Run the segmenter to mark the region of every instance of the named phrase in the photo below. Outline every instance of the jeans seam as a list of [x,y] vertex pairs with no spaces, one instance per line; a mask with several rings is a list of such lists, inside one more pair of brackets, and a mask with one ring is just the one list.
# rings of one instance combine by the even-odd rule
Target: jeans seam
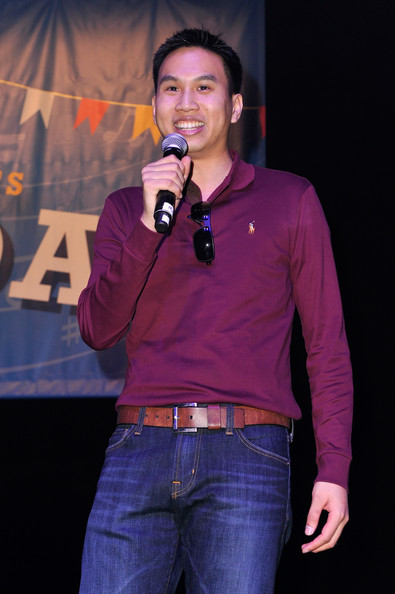
[[289,457],[287,458],[264,449],[256,446],[245,437],[240,429],[235,429],[236,433],[243,444],[252,451],[266,457],[270,458],[279,462],[289,467],[290,463]]
[[105,454],[111,453],[112,452],[122,447],[126,442],[132,434],[134,434],[136,428],[135,424],[130,426],[131,427],[125,428],[124,433],[123,433],[121,438],[114,444],[110,446],[106,449]]
[[[286,522],[285,520],[282,536],[281,548],[279,552],[279,557],[278,562],[279,564],[282,549],[285,544],[287,540],[287,531],[290,535],[291,528],[290,523],[292,520],[291,494],[291,465],[289,465],[289,468],[287,480],[288,483],[287,488],[287,504],[285,514]],[[289,442],[288,447],[289,449]]]
[[179,542],[179,538],[180,540],[179,534],[177,534],[177,538],[176,545],[174,549],[174,552],[170,571],[168,575],[165,590],[165,594],[167,594],[171,579],[177,555],[177,553]]
[[[202,434],[200,433],[196,436],[196,440],[195,453],[193,463],[193,474],[187,484],[183,488],[177,489],[177,486],[173,484],[172,498],[175,499],[188,493],[196,482],[199,463],[200,457],[200,447],[202,438]],[[177,457],[176,472],[175,479],[177,479],[177,476],[179,464],[178,461],[179,459],[180,445],[177,449]]]

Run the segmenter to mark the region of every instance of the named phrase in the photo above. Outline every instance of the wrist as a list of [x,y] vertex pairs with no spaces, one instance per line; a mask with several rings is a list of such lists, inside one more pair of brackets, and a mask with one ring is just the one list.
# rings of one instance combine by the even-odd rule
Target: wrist
[[157,232],[155,228],[155,221],[153,216],[150,212],[150,214],[144,212],[143,213],[140,220],[144,225],[146,227],[150,230],[156,232]]

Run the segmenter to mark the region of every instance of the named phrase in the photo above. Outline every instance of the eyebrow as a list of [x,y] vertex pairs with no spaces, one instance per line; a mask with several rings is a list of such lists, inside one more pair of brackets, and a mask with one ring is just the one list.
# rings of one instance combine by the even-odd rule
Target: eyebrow
[[[214,75],[210,74],[203,74],[193,79],[193,82],[198,82],[207,81],[217,82],[217,78]],[[166,82],[178,82],[180,79],[175,76],[168,74],[170,75],[165,75],[160,79],[159,84],[160,85]]]

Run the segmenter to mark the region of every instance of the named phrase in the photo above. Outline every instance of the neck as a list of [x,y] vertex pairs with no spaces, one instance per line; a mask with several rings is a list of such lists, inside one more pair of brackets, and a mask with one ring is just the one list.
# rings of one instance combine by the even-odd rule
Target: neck
[[200,189],[202,197],[202,200],[207,200],[212,193],[222,182],[228,174],[232,165],[232,160],[229,152],[226,152],[221,158],[215,159],[201,159],[192,157],[193,163],[193,172],[192,179]]

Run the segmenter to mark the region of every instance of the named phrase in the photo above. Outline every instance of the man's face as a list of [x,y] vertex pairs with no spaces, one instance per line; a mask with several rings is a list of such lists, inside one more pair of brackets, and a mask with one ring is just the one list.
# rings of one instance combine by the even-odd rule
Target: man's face
[[159,72],[157,93],[153,99],[154,120],[163,136],[176,132],[182,134],[187,140],[191,157],[196,158],[214,158],[228,150],[227,141],[230,124],[237,121],[241,115],[242,105],[241,95],[237,94],[229,96],[228,81],[222,60],[217,54],[201,48],[193,48],[182,48],[169,54],[163,62]]

